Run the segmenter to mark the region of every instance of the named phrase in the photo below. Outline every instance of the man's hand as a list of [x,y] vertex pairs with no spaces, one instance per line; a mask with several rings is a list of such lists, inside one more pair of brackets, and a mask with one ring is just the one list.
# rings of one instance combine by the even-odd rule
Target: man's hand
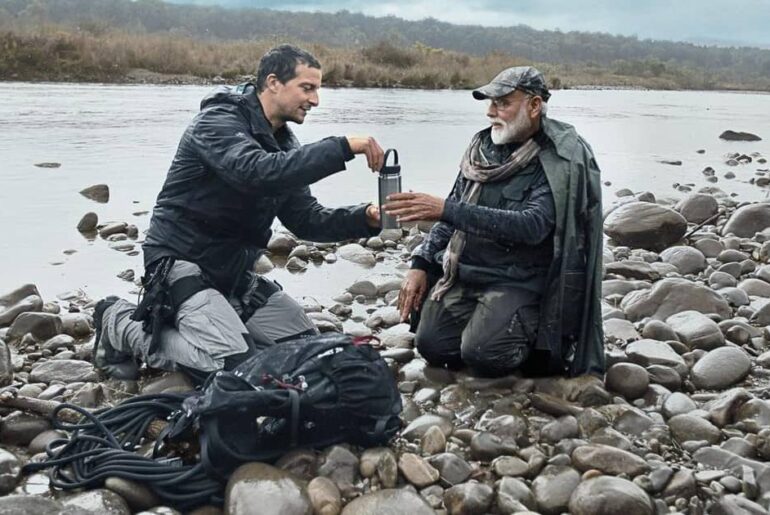
[[348,136],[347,138],[352,154],[364,154],[366,155],[368,167],[374,172],[378,172],[382,168],[384,160],[384,151],[373,137],[352,137]]
[[399,222],[422,221],[436,221],[440,220],[443,213],[445,202],[442,198],[422,193],[404,192],[406,193],[395,193],[388,196],[388,203],[383,206],[384,211],[389,215],[396,216]]
[[381,223],[380,214],[380,210],[378,206],[374,204],[369,204],[366,209],[366,219],[367,225],[371,227],[376,228],[380,227]]
[[410,269],[407,273],[399,292],[398,303],[398,307],[402,322],[407,321],[412,310],[419,310],[422,300],[427,292],[428,281],[426,272],[418,269]]

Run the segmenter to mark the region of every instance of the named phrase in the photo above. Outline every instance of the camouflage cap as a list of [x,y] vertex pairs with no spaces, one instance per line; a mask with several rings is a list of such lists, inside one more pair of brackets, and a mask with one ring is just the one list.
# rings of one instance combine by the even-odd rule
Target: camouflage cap
[[531,94],[540,96],[546,103],[551,96],[548,90],[544,77],[540,71],[533,67],[529,66],[519,66],[505,69],[498,74],[490,83],[475,90],[472,93],[475,99],[480,100],[491,98],[498,98],[506,95],[517,89],[524,91]]

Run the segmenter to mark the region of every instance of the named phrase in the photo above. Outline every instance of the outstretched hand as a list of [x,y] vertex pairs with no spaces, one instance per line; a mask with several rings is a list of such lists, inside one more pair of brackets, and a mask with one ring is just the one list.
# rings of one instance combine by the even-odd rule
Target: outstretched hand
[[388,196],[388,203],[383,206],[384,211],[389,215],[395,216],[399,222],[422,221],[436,221],[440,220],[444,210],[445,203],[445,199],[423,193],[406,192],[402,193],[395,193]]
[[410,269],[407,273],[399,292],[398,303],[398,308],[402,322],[407,321],[412,310],[418,311],[427,292],[428,281],[426,272],[418,269]]

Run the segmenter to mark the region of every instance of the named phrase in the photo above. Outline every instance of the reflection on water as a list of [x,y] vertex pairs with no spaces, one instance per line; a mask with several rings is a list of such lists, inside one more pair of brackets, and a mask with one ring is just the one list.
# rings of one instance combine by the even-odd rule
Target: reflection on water
[[[209,88],[193,86],[136,86],[0,83],[0,197],[0,294],[29,281],[38,284],[46,300],[63,291],[82,289],[94,298],[113,292],[125,294],[133,287],[115,276],[124,270],[133,269],[141,276],[141,258],[110,250],[103,240],[88,241],[74,229],[84,213],[94,210],[102,222],[125,221],[145,230],[150,217],[131,215],[151,209],[183,130]],[[767,142],[731,143],[717,139],[724,129],[753,132],[770,139],[770,95],[711,92],[609,91],[555,91],[550,103],[550,116],[574,124],[593,148],[608,185],[604,191],[608,202],[622,186],[635,191],[650,190],[659,197],[679,198],[682,194],[671,187],[675,183],[707,184],[701,172],[708,165],[716,169],[720,188],[746,199],[764,198],[763,191],[747,183],[756,171],[756,165],[726,166],[722,156],[729,151],[770,153]],[[440,91],[323,89],[320,107],[311,112],[305,125],[294,128],[301,141],[310,142],[329,135],[375,135],[384,148],[394,147],[400,150],[404,187],[446,196],[453,182],[462,153],[471,135],[485,126],[485,103],[473,100],[468,91]],[[280,268],[271,273],[294,294],[323,298],[337,294],[366,270],[346,262],[312,266],[302,275],[292,275]],[[313,192],[323,203],[332,206],[376,199],[376,180],[359,157],[346,170],[313,186]],[[112,191],[109,204],[97,204],[80,196],[77,191],[96,183],[108,183]],[[62,163],[59,169],[36,168],[33,164],[46,161]],[[660,164],[664,160],[682,160],[682,167]],[[724,180],[726,171],[734,171],[736,180]]]

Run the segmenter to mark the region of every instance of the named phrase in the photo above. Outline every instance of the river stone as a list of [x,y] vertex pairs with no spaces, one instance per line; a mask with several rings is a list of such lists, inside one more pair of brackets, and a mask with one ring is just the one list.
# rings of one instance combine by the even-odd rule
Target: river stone
[[658,282],[649,290],[640,290],[629,293],[621,303],[621,308],[629,320],[636,321],[646,317],[651,317],[655,319],[664,320],[674,314],[692,310],[706,314],[714,313],[723,318],[729,318],[732,312],[728,302],[720,295],[709,288],[700,284],[680,278],[667,278]]
[[345,506],[341,515],[435,515],[433,508],[419,494],[407,489],[385,489],[375,492],[371,492],[355,499]]
[[740,406],[735,414],[735,420],[740,422],[747,430],[754,432],[758,432],[762,429],[770,426],[770,402],[762,399],[750,399]]
[[652,365],[661,365],[671,367],[678,371],[685,373],[689,370],[683,358],[672,349],[670,345],[664,342],[648,339],[642,339],[628,345],[625,350],[629,360],[642,366],[646,367]]
[[266,274],[273,270],[275,266],[269,257],[265,254],[261,254],[254,262],[253,271],[258,274]]
[[110,193],[109,186],[105,184],[98,184],[87,187],[80,191],[80,194],[89,199],[101,203],[106,203],[109,201]]
[[704,270],[707,265],[705,257],[699,250],[689,246],[675,246],[666,249],[660,253],[660,257],[663,262],[674,265],[681,274],[697,274]]
[[506,508],[515,501],[530,510],[536,510],[537,504],[534,495],[528,486],[521,479],[510,477],[503,477],[497,485],[497,503],[499,510],[503,513],[510,513],[513,511]]
[[20,478],[21,467],[21,463],[17,457],[12,453],[4,449],[0,448],[0,495],[5,495],[11,492],[16,486]]
[[47,498],[34,495],[10,495],[8,496],[0,497],[0,514],[5,515],[93,515],[94,512],[75,506],[64,506],[60,502]]
[[334,482],[325,477],[315,477],[308,485],[307,490],[313,509],[314,515],[337,515],[341,512],[342,501],[340,492]]
[[364,295],[368,297],[383,296],[391,291],[397,291],[401,288],[402,278],[391,274],[376,273],[366,275],[360,278],[352,285],[347,290],[354,295]]
[[682,385],[682,376],[675,370],[673,368],[661,365],[651,365],[645,368],[649,376],[650,384],[657,384],[663,386],[672,392],[680,389]]
[[645,323],[642,332],[642,337],[645,339],[649,339],[661,341],[674,340],[678,339],[677,335],[671,327],[663,321],[652,319]]
[[737,281],[735,277],[728,273],[716,270],[709,276],[708,283],[712,288],[717,289],[737,286]]
[[161,504],[161,500],[157,496],[149,487],[141,483],[116,477],[110,477],[105,480],[104,487],[120,496],[134,512],[144,510],[150,509]]
[[31,333],[34,338],[38,341],[45,341],[62,332],[62,322],[60,317],[54,314],[39,312],[25,312],[19,314],[15,319],[11,325],[6,336],[6,341],[13,341],[21,338],[27,333]]
[[444,505],[450,514],[455,515],[481,515],[486,514],[494,499],[494,490],[486,484],[472,481],[454,486],[446,490],[443,497]]
[[669,208],[652,203],[636,201],[624,204],[613,211],[607,216],[604,222],[604,232],[620,245],[651,250],[659,251],[680,240],[684,235],[687,229],[687,221],[677,212]]
[[415,335],[410,330],[410,324],[398,324],[382,331],[377,335],[379,338],[382,345],[387,348],[402,349],[412,349]]
[[631,279],[635,279],[643,281],[649,281],[656,280],[660,277],[660,273],[655,270],[652,265],[644,261],[625,259],[627,260],[613,262],[606,265],[606,273],[619,275]]
[[52,428],[49,418],[29,413],[19,412],[14,412],[4,418],[0,427],[0,443],[7,445],[27,446],[31,442],[40,434]]
[[724,389],[744,379],[750,371],[751,362],[748,356],[743,350],[733,347],[722,347],[709,352],[694,365],[691,372],[691,378],[696,388],[709,389]]
[[97,230],[98,222],[98,215],[93,212],[86,212],[82,217],[76,226],[78,231],[82,233],[93,233]]
[[273,234],[268,244],[267,248],[272,254],[279,255],[288,255],[298,244],[296,238],[291,234],[280,232],[278,232]]
[[644,395],[649,385],[649,376],[646,370],[642,366],[632,363],[618,363],[611,366],[607,371],[605,381],[608,389],[619,393],[628,399],[635,399]]
[[577,469],[584,472],[591,469],[597,469],[606,474],[615,475],[626,474],[632,477],[640,474],[646,471],[648,466],[645,460],[636,455],[624,450],[606,445],[600,444],[590,444],[578,447],[572,452],[572,462]]
[[366,326],[372,329],[379,327],[383,327],[386,328],[394,326],[401,322],[400,313],[397,307],[393,306],[385,306],[374,311],[365,322]]
[[261,515],[309,515],[313,514],[313,508],[307,493],[305,483],[286,471],[261,463],[247,463],[237,468],[231,475],[227,484],[225,496],[225,512],[230,515],[248,515],[254,513],[257,508]]
[[323,461],[318,470],[318,475],[327,477],[334,481],[341,490],[359,480],[359,475],[360,463],[358,457],[347,448],[340,445],[336,445],[329,448],[324,452]]
[[445,452],[428,458],[428,462],[438,470],[441,480],[451,485],[459,484],[467,480],[473,471],[473,468],[463,459],[453,453]]
[[720,440],[721,433],[719,429],[707,420],[698,416],[685,414],[675,416],[668,420],[668,424],[674,437],[678,442],[683,443],[687,441],[706,441],[713,444]]
[[715,258],[725,249],[722,243],[715,239],[707,238],[702,238],[694,243],[693,247],[701,251],[706,258]]
[[768,512],[766,508],[744,497],[737,495],[725,495],[724,497],[717,499],[714,505],[712,505],[709,515],[766,515]]
[[92,317],[85,313],[81,312],[79,313],[65,313],[60,316],[62,323],[62,332],[65,334],[77,339],[80,338],[85,338],[91,335],[94,331]]
[[567,466],[553,465],[548,465],[532,483],[532,490],[536,500],[539,511],[546,515],[557,515],[563,512],[567,508],[571,495],[580,482],[580,474],[575,470]]
[[624,342],[636,340],[640,338],[640,336],[632,323],[626,320],[616,319],[612,319],[604,321],[604,333],[606,341],[617,342]]
[[679,202],[676,206],[676,210],[690,223],[698,224],[704,222],[716,214],[719,208],[718,203],[715,197],[711,195],[700,193],[693,193]]
[[690,349],[699,349],[710,350],[724,345],[725,341],[723,334],[716,322],[698,311],[688,310],[671,316],[666,319],[666,323],[677,333],[678,340],[688,345]]
[[373,253],[357,243],[352,243],[339,247],[337,254],[338,256],[346,260],[359,264],[367,266],[374,266],[376,260]]
[[12,383],[14,374],[14,368],[10,349],[4,340],[0,339],[0,387],[8,385]]
[[[441,430],[436,426],[431,426],[420,441],[420,447],[423,453],[423,454],[432,455],[442,452],[446,449],[446,438]],[[420,403],[415,398],[415,402]]]
[[525,476],[529,469],[528,463],[517,457],[511,456],[502,456],[493,460],[491,464],[492,468],[498,476]]
[[747,238],[751,238],[757,233],[762,231],[770,226],[770,203],[760,202],[761,203],[750,204],[739,208],[732,214],[727,222],[722,229],[722,235],[733,234],[738,237]]
[[578,436],[579,430],[577,419],[571,415],[566,415],[548,423],[541,430],[541,440],[545,442],[556,443],[562,440]]
[[78,507],[91,512],[108,515],[131,515],[132,512],[125,500],[121,496],[116,493],[106,489],[97,489],[84,492],[62,499],[62,503],[66,506],[71,506]]
[[766,298],[770,297],[770,284],[760,279],[753,278],[749,278],[740,282],[737,287],[746,292],[749,296],[753,296]]
[[37,382],[49,383],[53,381],[60,381],[64,383],[98,381],[98,376],[92,364],[85,361],[69,359],[64,360],[51,360],[40,363],[33,368],[30,373],[30,381]]
[[440,475],[438,471],[421,457],[411,453],[403,453],[398,461],[398,467],[404,477],[411,483],[419,488],[423,488],[438,481]]
[[679,392],[675,392],[670,395],[663,401],[662,412],[665,417],[670,418],[678,415],[685,414],[697,409],[696,403],[687,395]]
[[615,477],[602,476],[586,480],[575,489],[569,501],[569,512],[573,515],[613,515],[621,513],[631,515],[653,515],[655,511],[653,504],[647,493],[631,481]]
[[725,130],[720,134],[719,138],[726,141],[761,141],[762,138],[752,133],[737,131],[729,130]]

